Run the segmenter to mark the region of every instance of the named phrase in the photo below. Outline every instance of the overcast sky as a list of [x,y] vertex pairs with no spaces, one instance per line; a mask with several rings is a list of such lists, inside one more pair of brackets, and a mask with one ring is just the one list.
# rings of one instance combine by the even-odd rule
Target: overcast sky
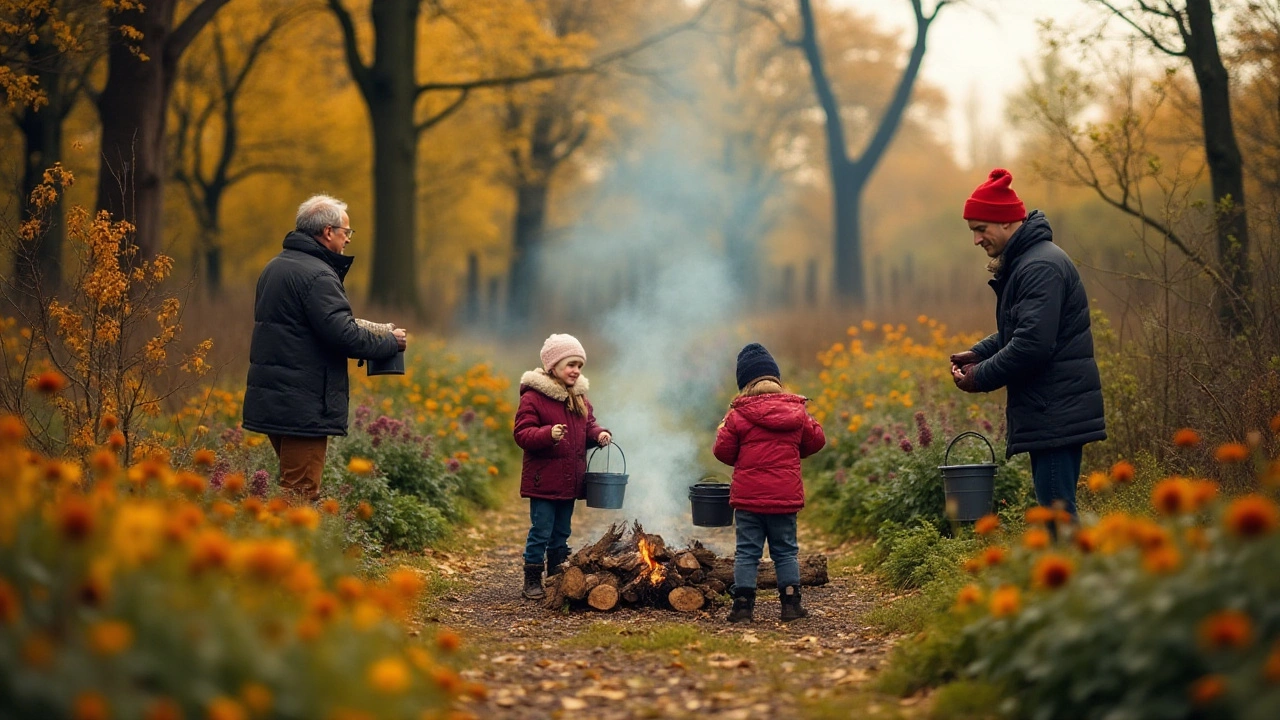
[[[1099,17],[1097,8],[1088,7],[1082,0],[972,0],[968,3],[946,6],[929,30],[928,47],[922,70],[922,79],[946,91],[950,102],[952,139],[959,151],[957,155],[963,162],[966,133],[963,110],[972,87],[977,86],[982,97],[995,100],[990,106],[990,122],[997,125],[1004,124],[1003,99],[1025,81],[1025,64],[1035,61],[1040,45],[1037,21],[1046,18],[1072,27]],[[914,36],[914,18],[909,0],[829,0],[836,5],[852,7],[880,18],[886,28],[896,28],[905,32],[904,41],[910,43]],[[925,0],[926,11],[932,9],[935,0]]]

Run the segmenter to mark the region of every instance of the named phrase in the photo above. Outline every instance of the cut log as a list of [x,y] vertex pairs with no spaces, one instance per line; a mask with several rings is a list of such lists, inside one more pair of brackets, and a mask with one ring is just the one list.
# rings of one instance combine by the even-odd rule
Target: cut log
[[586,586],[586,578],[580,567],[576,566],[571,566],[562,573],[559,580],[559,589],[568,597],[575,600],[581,600],[589,590]]
[[717,557],[714,552],[706,548],[698,541],[694,541],[689,551],[696,557],[703,566],[709,567],[713,565]]
[[672,589],[668,595],[668,601],[675,610],[682,612],[693,612],[700,609],[704,605],[705,599],[703,593],[693,587],[687,586],[683,586]]
[[686,551],[678,554],[675,559],[675,564],[682,574],[690,574],[701,569],[701,564],[698,559],[692,552]]
[[615,587],[605,584],[601,584],[591,590],[587,597],[587,602],[589,606],[597,610],[604,611],[610,610],[614,608],[618,601],[619,595]]
[[588,593],[602,583],[602,576],[599,574],[586,575],[584,579],[585,592]]
[[[816,554],[799,557],[800,581],[802,586],[820,586],[829,583],[826,555]],[[716,558],[708,576],[732,586],[734,557]],[[760,561],[756,588],[776,588],[778,583],[773,561]]]

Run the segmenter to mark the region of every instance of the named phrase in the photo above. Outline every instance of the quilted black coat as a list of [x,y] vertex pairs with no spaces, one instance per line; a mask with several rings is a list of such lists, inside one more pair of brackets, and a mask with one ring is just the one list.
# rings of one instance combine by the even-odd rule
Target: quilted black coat
[[397,341],[391,334],[376,334],[357,325],[342,282],[354,258],[330,251],[312,237],[293,230],[284,239],[282,252],[266,264],[257,284],[247,386],[243,406],[243,427],[254,432],[309,437],[346,435],[348,423],[348,358],[387,359],[398,353]]

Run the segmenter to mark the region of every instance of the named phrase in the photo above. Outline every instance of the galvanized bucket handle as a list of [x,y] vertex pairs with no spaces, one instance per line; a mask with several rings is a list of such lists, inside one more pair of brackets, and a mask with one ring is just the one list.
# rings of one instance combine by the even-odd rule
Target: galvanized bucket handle
[[709,473],[700,478],[695,484],[700,484],[705,482],[712,481],[716,484],[731,484],[731,478],[723,473]]
[[[606,468],[605,473],[609,473],[609,464],[611,456],[611,449],[616,446],[623,460],[623,472],[620,474],[626,474],[626,461],[625,454],[620,446],[615,442],[611,441],[606,447]],[[590,464],[592,459],[596,453],[601,448],[598,446],[592,450],[587,462],[587,471],[590,471]]]
[[973,431],[966,431],[956,436],[948,445],[944,457],[944,465],[949,465],[949,454],[952,448],[957,441],[967,436],[973,436],[982,439],[990,451],[992,464],[995,464],[996,460],[993,447],[986,437],[980,433]]

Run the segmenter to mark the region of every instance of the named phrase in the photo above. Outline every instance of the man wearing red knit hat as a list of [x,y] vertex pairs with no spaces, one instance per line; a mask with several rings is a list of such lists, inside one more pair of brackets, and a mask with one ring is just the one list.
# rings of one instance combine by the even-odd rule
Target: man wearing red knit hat
[[983,248],[991,259],[988,268],[995,276],[989,281],[997,296],[997,331],[969,350],[951,355],[951,372],[957,387],[966,392],[987,392],[1007,387],[1007,457],[1026,451],[1030,454],[1037,503],[1076,514],[1076,487],[1079,479],[1083,444],[1106,438],[1100,376],[1094,357],[1088,300],[1078,272],[1070,257],[1055,243],[1049,223],[1041,211],[1028,212],[1011,186],[1012,174],[997,167],[965,203],[963,215],[973,235],[974,244]]

